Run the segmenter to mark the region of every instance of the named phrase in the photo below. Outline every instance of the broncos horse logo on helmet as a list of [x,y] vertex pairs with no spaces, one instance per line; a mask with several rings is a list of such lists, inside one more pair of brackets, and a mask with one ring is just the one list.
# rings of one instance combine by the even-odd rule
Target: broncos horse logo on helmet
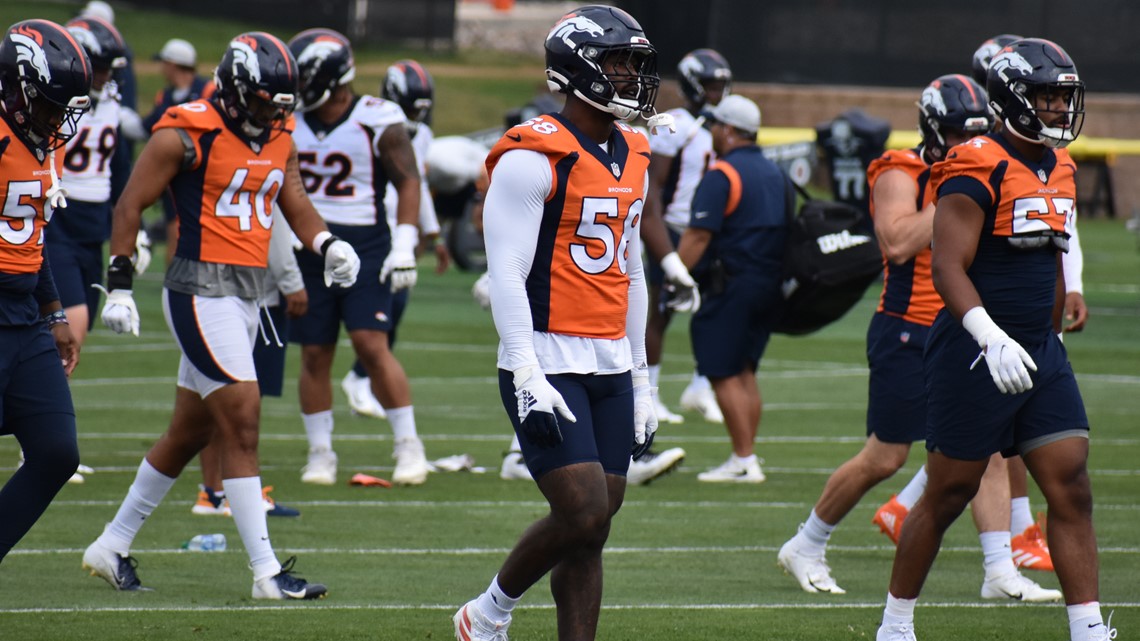
[[938,161],[945,158],[949,146],[944,133],[949,130],[978,135],[984,134],[992,129],[994,122],[993,114],[987,104],[987,96],[981,86],[969,77],[959,74],[943,75],[931,82],[924,90],[919,103],[919,123],[923,150],[930,161]]
[[708,100],[705,88],[705,83],[715,81],[721,81],[725,83],[724,95],[729,95],[732,78],[731,68],[723,56],[718,52],[712,49],[702,48],[693,51],[685,55],[678,64],[677,68],[682,91],[687,99],[696,105],[703,106]]
[[[660,83],[656,68],[656,51],[635,19],[623,10],[610,6],[590,5],[576,10],[561,18],[548,34],[545,45],[548,86],[552,92],[572,94],[596,108],[624,121],[640,114],[651,116]],[[627,97],[621,96],[617,87],[634,85],[633,94]],[[609,61],[615,69],[622,70],[607,73],[603,67]]]
[[303,31],[295,36],[289,43],[289,48],[296,58],[300,75],[299,109],[305,113],[317,108],[326,102],[336,87],[347,84],[355,78],[354,58],[350,43],[346,37],[332,29],[316,28]]
[[399,61],[388,67],[384,84],[381,89],[381,97],[394,102],[400,106],[408,120],[409,129],[414,131],[420,123],[429,123],[433,104],[434,84],[431,76],[421,64],[414,60],[407,59]]
[[[994,55],[987,73],[987,88],[991,105],[1006,127],[1018,138],[1056,148],[1065,147],[1077,138],[1083,125],[1085,86],[1071,57],[1056,43],[1044,39],[1028,38],[1013,42]],[[1050,110],[1048,105],[1038,106],[1037,99],[1041,97],[1063,98],[1065,106],[1063,110]],[[1044,120],[1042,115],[1053,115]]]
[[91,105],[89,94],[92,81],[92,67],[87,55],[65,28],[46,20],[26,20],[11,26],[0,42],[0,107],[20,138],[41,157],[62,146],[75,135],[79,118]]
[[252,139],[259,139],[269,131],[283,131],[289,116],[297,105],[298,81],[297,64],[290,50],[276,37],[264,32],[249,32],[238,36],[230,42],[215,72],[216,97],[220,102],[227,117],[237,125],[243,135]]
[[94,71],[123,68],[127,65],[126,50],[126,44],[118,30],[112,25],[98,18],[88,17],[73,19],[65,25],[70,34],[83,46],[89,57]]
[[1022,39],[1022,36],[1007,34],[1001,34],[988,39],[980,45],[973,55],[972,62],[972,78],[980,85],[985,87],[987,72],[993,57],[1003,48],[1011,43]]

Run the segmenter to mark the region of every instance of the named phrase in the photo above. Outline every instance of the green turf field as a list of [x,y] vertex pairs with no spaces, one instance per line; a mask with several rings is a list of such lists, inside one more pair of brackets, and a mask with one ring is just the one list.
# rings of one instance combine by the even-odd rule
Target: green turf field
[[[341,485],[321,489],[298,482],[306,448],[295,396],[296,351],[291,351],[286,397],[265,402],[262,446],[263,478],[281,502],[302,509],[302,518],[270,520],[273,541],[282,558],[297,553],[301,575],[329,584],[330,596],[321,602],[278,604],[251,601],[246,558],[231,519],[190,515],[198,472],[190,468],[135,542],[141,578],[154,592],[118,593],[80,570],[81,552],[113,515],[143,454],[168,421],[177,355],[158,309],[159,274],[147,274],[136,287],[143,332],[136,340],[96,328],[73,380],[84,462],[98,469],[83,485],[70,485],[0,568],[0,639],[68,641],[83,639],[229,639],[245,641],[287,639],[448,639],[451,613],[484,588],[520,532],[545,509],[532,483],[501,481],[495,472],[509,436],[494,380],[494,333],[490,318],[468,296],[475,274],[431,275],[425,262],[396,350],[412,378],[418,421],[430,458],[468,452],[487,473],[433,474],[425,486],[409,489],[356,488],[343,483],[354,471],[390,475],[390,432],[385,422],[352,418],[338,393],[336,445],[341,458]],[[632,488],[615,524],[606,558],[607,582],[600,638],[613,640],[742,638],[828,640],[874,638],[894,549],[869,521],[872,511],[903,484],[901,477],[875,489],[835,534],[829,558],[846,597],[809,596],[775,567],[775,552],[807,514],[829,471],[860,447],[866,379],[862,340],[873,301],[869,297],[845,319],[812,338],[774,338],[760,372],[766,408],[759,447],[770,480],[755,487],[723,487],[696,483],[695,473],[722,461],[728,451],[724,430],[689,413],[685,425],[663,427],[658,442],[688,450],[681,470],[647,487]],[[1091,464],[1100,540],[1103,600],[1123,631],[1140,615],[1137,484],[1140,441],[1135,432],[1140,404],[1140,260],[1136,240],[1118,221],[1082,221],[1088,298],[1093,314],[1087,331],[1068,340],[1094,428]],[[981,562],[976,536],[967,519],[951,529],[918,611],[920,639],[1067,639],[1063,608],[980,602]],[[513,639],[554,639],[552,601],[545,581],[528,594],[511,630]],[[671,328],[662,393],[674,406],[690,369],[683,322]],[[231,544],[225,553],[180,552],[179,545],[194,533],[225,532]],[[17,456],[14,439],[0,439],[0,479],[12,472]],[[1034,580],[1055,588],[1055,576],[1032,572]],[[347,368],[348,349],[342,348],[337,375]],[[904,473],[912,472],[922,460],[916,451]]]

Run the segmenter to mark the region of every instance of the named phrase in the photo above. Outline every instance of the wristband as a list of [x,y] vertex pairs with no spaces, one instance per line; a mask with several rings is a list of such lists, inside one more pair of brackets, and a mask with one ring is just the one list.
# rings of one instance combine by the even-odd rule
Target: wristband
[[110,262],[107,272],[107,287],[108,291],[112,291],[120,289],[128,290],[132,290],[134,266],[129,256],[112,256]]
[[311,241],[310,249],[317,254],[323,256],[326,248],[325,244],[332,236],[331,232],[324,230],[317,233]]
[[320,245],[319,252],[321,256],[325,255],[329,247],[335,242],[341,240],[334,235],[329,234],[331,235]]
[[65,311],[61,309],[52,312],[42,317],[42,320],[46,322],[49,328],[53,327],[58,324],[69,324]]

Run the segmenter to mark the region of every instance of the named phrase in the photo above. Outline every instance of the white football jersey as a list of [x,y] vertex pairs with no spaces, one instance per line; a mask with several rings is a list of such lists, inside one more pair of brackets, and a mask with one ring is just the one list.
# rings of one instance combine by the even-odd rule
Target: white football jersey
[[369,96],[360,96],[349,115],[332,129],[321,134],[315,133],[302,116],[297,118],[293,138],[297,148],[301,175],[310,199],[323,218],[330,223],[355,226],[374,225],[382,221],[384,192],[377,193],[376,185],[382,173],[377,146],[380,136],[387,127],[393,125],[403,126],[406,117],[396,103]]
[[69,198],[79,201],[95,203],[107,203],[111,197],[111,160],[117,144],[121,109],[117,88],[109,81],[90,109],[81,116],[77,124],[76,135],[67,142],[65,149],[63,183]]
[[[427,181],[426,162],[428,151],[434,139],[434,135],[430,127],[424,123],[420,123],[411,141],[421,182],[421,191],[420,208],[418,222],[422,236],[440,232],[440,227]],[[393,184],[389,183],[385,195],[384,202],[388,220],[390,227],[394,229],[397,223],[396,219],[397,193]]]
[[674,185],[666,184],[664,219],[666,223],[675,228],[683,229],[689,225],[691,202],[698,184],[705,173],[715,160],[711,133],[703,127],[691,113],[684,109],[679,108],[668,111],[675,117],[676,133],[670,133],[666,130],[659,130],[658,134],[649,137],[651,152],[670,157],[680,164]]

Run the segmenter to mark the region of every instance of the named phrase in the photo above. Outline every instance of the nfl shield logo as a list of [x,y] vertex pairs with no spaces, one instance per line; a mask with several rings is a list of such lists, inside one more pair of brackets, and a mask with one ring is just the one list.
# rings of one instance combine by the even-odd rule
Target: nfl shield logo
[[1048,181],[1046,174],[1043,169],[1038,169],[1037,171],[1037,175],[1040,180],[1044,183],[1047,183]]
[[620,166],[615,162],[611,162],[611,169],[614,176],[620,178]]

